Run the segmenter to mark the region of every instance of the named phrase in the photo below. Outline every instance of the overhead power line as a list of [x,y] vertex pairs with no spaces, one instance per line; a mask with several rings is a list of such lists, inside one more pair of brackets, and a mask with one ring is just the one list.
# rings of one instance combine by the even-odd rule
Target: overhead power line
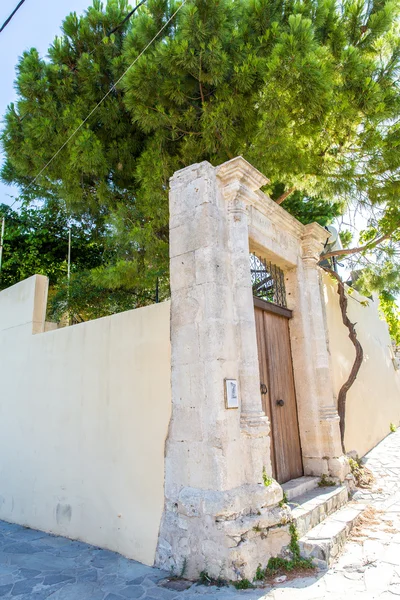
[[16,13],[23,4],[24,4],[25,0],[20,0],[20,1],[16,7],[10,15],[3,24],[0,29],[0,34],[4,30]]

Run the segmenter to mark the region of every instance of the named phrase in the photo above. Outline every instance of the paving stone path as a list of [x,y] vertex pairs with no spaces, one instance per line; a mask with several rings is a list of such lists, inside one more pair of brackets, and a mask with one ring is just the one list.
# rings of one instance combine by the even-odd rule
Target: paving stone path
[[124,558],[117,554],[78,542],[52,536],[16,525],[0,522],[0,598],[12,598],[16,600],[189,600],[257,600],[263,598],[267,600],[393,600],[400,595],[400,431],[389,436],[367,456],[366,464],[376,476],[376,484],[373,490],[357,491],[355,498],[369,506],[363,524],[356,529],[334,567],[313,577],[295,579],[269,588],[238,591],[233,587],[216,588],[194,585],[181,592],[162,587],[161,583],[169,574]]

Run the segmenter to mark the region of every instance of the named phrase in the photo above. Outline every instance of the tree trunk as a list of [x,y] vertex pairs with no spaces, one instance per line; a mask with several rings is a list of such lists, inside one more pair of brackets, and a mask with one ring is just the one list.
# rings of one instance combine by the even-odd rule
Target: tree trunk
[[355,329],[355,324],[352,323],[348,317],[347,313],[348,301],[343,283],[338,274],[331,270],[325,268],[324,270],[335,277],[338,282],[337,292],[339,296],[339,303],[341,311],[343,324],[346,326],[349,332],[349,337],[355,348],[356,354],[352,368],[348,378],[341,388],[338,395],[338,412],[340,419],[340,425],[341,441],[343,453],[346,453],[344,441],[345,433],[346,406],[347,394],[349,390],[354,383],[361,367],[363,359],[363,349],[357,337],[357,333]]

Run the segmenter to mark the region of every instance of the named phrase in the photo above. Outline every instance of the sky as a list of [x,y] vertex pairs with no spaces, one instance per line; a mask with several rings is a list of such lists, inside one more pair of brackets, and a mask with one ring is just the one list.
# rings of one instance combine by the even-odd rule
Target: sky
[[[35,47],[41,55],[45,56],[48,48],[55,36],[59,34],[62,21],[68,13],[76,11],[79,15],[91,4],[91,0],[25,0],[25,2],[5,29],[0,35],[0,117],[2,122],[8,104],[16,100],[16,94],[14,89],[15,67],[19,58],[25,50]],[[0,0],[0,26],[4,22],[18,4],[18,0]],[[12,204],[15,199],[9,197],[18,195],[17,189],[0,183],[0,203]],[[32,178],[37,174],[32,173]]]

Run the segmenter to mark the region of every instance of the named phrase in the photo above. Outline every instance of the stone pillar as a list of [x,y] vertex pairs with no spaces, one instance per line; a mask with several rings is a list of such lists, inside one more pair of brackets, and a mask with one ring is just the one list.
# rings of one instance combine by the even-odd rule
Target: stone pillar
[[[267,533],[267,529],[281,522],[283,509],[276,505],[282,497],[282,490],[275,481],[266,488],[262,478],[263,465],[270,471],[268,422],[261,409],[257,349],[249,261],[246,199],[265,182],[265,178],[240,157],[217,168],[205,162],[184,169],[173,176],[170,189],[170,253],[172,384],[172,412],[169,435],[166,444],[165,491],[165,508],[160,532],[156,565],[179,572],[185,562],[187,576],[196,577],[202,569],[213,575],[234,579],[239,576],[253,576],[258,564],[264,564],[271,551],[276,553],[289,538],[285,527]],[[225,394],[225,378],[238,381],[239,408],[227,409]],[[257,529],[257,522],[263,522],[264,528]]]
[[326,239],[326,231],[316,223],[305,226],[301,243],[302,257],[297,268],[288,279],[288,288],[292,303],[297,306],[290,324],[297,400],[304,469],[306,475],[319,475],[325,473],[343,480],[349,471],[347,459],[342,455],[338,414],[335,402],[327,341],[321,285],[321,273],[318,263],[323,245]]
[[249,246],[248,207],[254,199],[252,194],[269,180],[240,157],[227,162],[217,168],[217,177],[227,212],[227,222],[229,242],[230,262],[234,315],[238,348],[238,367],[239,387],[241,395],[240,418],[241,433],[244,438],[244,452],[247,452],[247,459],[243,461],[246,470],[245,475],[247,481],[254,482],[254,473],[258,475],[265,468],[270,475],[270,465],[265,456],[270,453],[268,435],[270,427],[262,407],[260,392],[260,386],[258,356],[252,288],[249,258],[250,253]]

